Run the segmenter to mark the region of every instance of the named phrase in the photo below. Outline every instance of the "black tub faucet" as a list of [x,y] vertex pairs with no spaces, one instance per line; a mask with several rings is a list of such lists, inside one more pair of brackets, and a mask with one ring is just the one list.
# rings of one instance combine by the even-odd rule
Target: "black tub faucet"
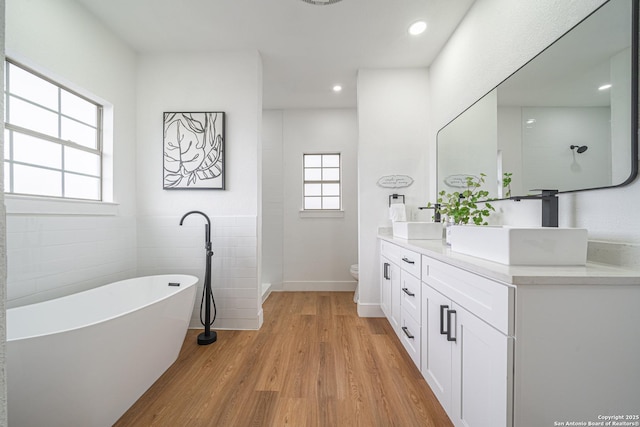
[[[197,214],[201,215],[205,218],[206,222],[205,227],[205,247],[207,251],[207,255],[209,256],[209,252],[211,252],[212,247],[211,243],[210,232],[211,226],[211,222],[208,216],[204,212],[193,210],[195,211],[190,211],[183,215],[180,221],[179,225],[182,226],[184,221],[186,217],[192,214]],[[213,253],[210,254],[213,255]]]
[[[182,226],[186,217],[192,214],[198,214],[203,216],[206,220],[205,229],[205,246],[206,252],[205,275],[205,280],[201,302],[200,315],[200,320],[205,329],[204,332],[198,335],[197,342],[200,345],[207,345],[217,341],[217,332],[211,331],[211,327],[217,316],[217,311],[211,287],[211,263],[213,254],[210,233],[211,235],[211,222],[208,216],[204,212],[194,210],[184,214],[180,221],[179,225]],[[205,319],[202,318],[202,308],[204,302],[205,308]],[[213,304],[214,315],[211,321],[211,304]]]
[[534,191],[541,191],[541,195],[519,196],[510,197],[510,199],[516,201],[525,200],[541,200],[542,204],[542,227],[558,227],[559,207],[557,195],[559,190],[544,190],[531,190]]

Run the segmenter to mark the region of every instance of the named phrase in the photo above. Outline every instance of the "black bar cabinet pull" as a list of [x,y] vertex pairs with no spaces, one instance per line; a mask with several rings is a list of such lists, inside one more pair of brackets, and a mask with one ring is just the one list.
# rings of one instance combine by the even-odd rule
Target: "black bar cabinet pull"
[[390,264],[388,263],[384,263],[383,266],[383,275],[384,279],[390,280],[389,273],[388,268],[389,270]]
[[406,326],[403,326],[402,329],[406,336],[410,339],[413,339],[416,338],[412,335],[411,335]]
[[410,292],[408,289],[409,288],[402,288],[402,291],[409,296],[414,297],[415,295],[415,294]]
[[415,262],[408,259],[409,258],[403,257],[402,260],[407,263],[410,264],[415,264]]
[[440,305],[440,333],[443,335],[447,335],[448,333],[446,329],[445,328],[445,311],[450,307],[447,305]]
[[452,321],[451,323],[452,315],[456,315],[456,311],[454,310],[447,310],[447,323],[448,327],[447,336],[447,340],[450,341],[455,342],[456,340],[456,335],[455,337],[452,333],[456,328],[455,323],[452,327]]

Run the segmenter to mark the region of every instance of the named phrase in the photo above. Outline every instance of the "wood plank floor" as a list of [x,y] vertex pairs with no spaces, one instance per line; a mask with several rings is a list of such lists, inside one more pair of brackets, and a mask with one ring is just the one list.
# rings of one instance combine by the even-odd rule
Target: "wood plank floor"
[[117,421],[116,426],[221,426],[225,427],[274,426],[367,426],[436,427],[451,426],[448,417],[395,335],[386,319],[358,317],[350,292],[281,292],[271,294],[264,305],[264,326],[258,331],[218,331],[218,342],[208,346],[198,346],[196,342],[197,330],[189,330],[177,362]]

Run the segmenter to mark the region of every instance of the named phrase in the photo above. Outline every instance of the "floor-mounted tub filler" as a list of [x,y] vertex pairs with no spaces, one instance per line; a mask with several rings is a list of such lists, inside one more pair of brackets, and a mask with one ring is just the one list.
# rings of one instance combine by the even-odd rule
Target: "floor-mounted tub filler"
[[34,426],[94,426],[98,427],[111,426],[162,374],[177,358],[188,328],[195,299],[198,277],[186,275],[158,275],[126,280],[56,299],[7,310],[7,364],[9,425],[25,427]]
[[[204,332],[198,335],[197,342],[200,345],[208,345],[214,343],[217,339],[217,333],[211,330],[211,327],[215,321],[217,315],[217,311],[212,291],[211,278],[211,264],[213,255],[211,237],[211,222],[209,217],[204,213],[200,211],[190,211],[183,215],[178,225],[182,226],[185,218],[192,214],[197,214],[202,216],[206,219],[205,230],[205,249],[206,253],[205,272],[205,276],[200,308],[200,320],[205,329]],[[211,316],[211,309],[213,305],[213,319]],[[205,312],[203,319],[203,305]]]

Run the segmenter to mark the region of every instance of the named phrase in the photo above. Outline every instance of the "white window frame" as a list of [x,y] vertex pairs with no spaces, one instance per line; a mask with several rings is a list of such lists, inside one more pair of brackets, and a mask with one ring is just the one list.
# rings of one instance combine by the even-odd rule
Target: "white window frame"
[[[320,153],[303,153],[302,160],[302,203],[301,216],[311,216],[315,213],[325,216],[330,216],[336,213],[340,215],[333,215],[334,216],[341,216],[343,203],[342,198],[342,178],[343,174],[342,167],[342,155],[338,152],[324,152]],[[307,167],[305,162],[306,156],[338,156],[339,160],[337,169],[339,175],[337,180],[331,179],[322,179],[322,173],[323,169],[335,169],[335,166],[324,166],[323,162],[319,167]],[[339,189],[338,197],[339,201],[337,208],[327,208],[323,207],[323,197],[335,197],[333,196],[325,196],[323,193],[322,184],[337,184]],[[305,198],[308,197],[320,197],[321,203],[321,208],[311,209],[306,209]],[[308,196],[306,193],[306,184],[321,184],[321,192],[320,196]],[[306,169],[320,169],[321,173],[321,179],[317,180],[306,180]]]
[[[85,125],[94,126],[65,115],[59,103],[57,110],[48,108],[30,100],[11,93],[9,64],[19,68],[57,87],[59,100],[62,89],[96,106],[96,148],[92,148],[66,140],[60,138],[61,127],[58,128],[58,137],[43,134],[37,131],[5,122],[4,125],[8,135],[4,143],[8,146],[9,158],[4,159],[5,167],[9,176],[9,188],[5,188],[5,194],[10,195],[56,200],[61,200],[97,202],[103,202],[104,193],[103,170],[104,106],[68,87],[51,79],[44,75],[10,58],[5,58],[5,117],[10,117],[10,108],[9,95],[23,101],[47,110],[57,115],[59,122],[63,117]],[[64,159],[60,168],[56,168],[16,161],[13,157],[13,140],[14,132],[55,143],[63,147],[68,147],[94,154],[98,156],[99,167],[98,175],[88,174],[64,169]],[[13,191],[14,180],[12,167],[17,164],[47,170],[61,171],[62,196],[56,196],[37,194],[21,194]],[[98,199],[64,197],[65,187],[64,183],[65,173],[70,174],[95,178],[99,180]]]

